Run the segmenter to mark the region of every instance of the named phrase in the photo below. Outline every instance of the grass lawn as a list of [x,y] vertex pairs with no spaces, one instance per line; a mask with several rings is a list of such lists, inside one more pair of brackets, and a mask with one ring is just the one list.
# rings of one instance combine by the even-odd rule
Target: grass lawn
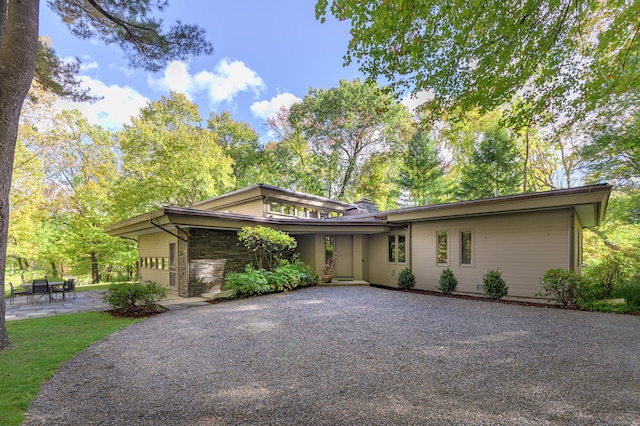
[[7,322],[6,326],[12,346],[0,354],[0,425],[21,425],[24,414],[44,383],[68,360],[94,342],[138,320],[115,318],[105,312],[87,312]]

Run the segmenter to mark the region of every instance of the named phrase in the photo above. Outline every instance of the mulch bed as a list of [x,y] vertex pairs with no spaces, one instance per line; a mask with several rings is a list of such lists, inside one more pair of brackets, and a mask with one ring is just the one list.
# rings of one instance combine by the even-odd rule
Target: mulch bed
[[[449,294],[436,291],[416,289],[404,289],[374,284],[370,284],[370,286],[385,289],[396,291],[408,292],[428,295],[432,296],[471,300],[516,305],[537,307],[559,309],[570,309],[557,304],[519,300],[493,299],[477,295],[457,294]],[[623,313],[627,315],[636,315],[640,316],[640,311],[630,311],[630,312]]]
[[153,305],[148,307],[141,306],[137,306],[133,309],[125,311],[115,310],[107,310],[108,313],[115,317],[122,318],[144,318],[166,312],[168,309],[162,306],[158,305]]

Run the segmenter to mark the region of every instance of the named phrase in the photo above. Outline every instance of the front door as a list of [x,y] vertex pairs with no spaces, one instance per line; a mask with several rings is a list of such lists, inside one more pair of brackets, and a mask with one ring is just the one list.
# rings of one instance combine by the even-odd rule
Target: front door
[[338,278],[342,277],[347,278],[353,278],[353,239],[352,235],[335,235],[335,249],[334,253],[335,265],[335,276]]

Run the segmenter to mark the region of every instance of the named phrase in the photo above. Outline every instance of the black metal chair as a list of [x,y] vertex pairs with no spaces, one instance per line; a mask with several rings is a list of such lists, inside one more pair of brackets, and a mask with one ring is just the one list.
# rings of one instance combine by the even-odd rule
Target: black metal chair
[[15,296],[22,295],[29,297],[31,293],[29,290],[16,290],[12,283],[13,282],[9,282],[10,288],[10,304],[14,304],[13,303]]
[[[34,280],[32,284],[32,288],[31,295],[33,303],[40,301],[44,295],[48,296],[50,303],[52,299],[51,291],[49,287],[48,280],[44,279],[45,280]],[[37,294],[40,296],[36,298]]]
[[65,293],[68,293],[73,294],[73,298],[76,299],[76,296],[75,279],[73,278],[70,279],[65,281],[62,287],[56,288],[55,288],[51,291],[54,293],[62,293],[63,295],[63,300],[66,300]]

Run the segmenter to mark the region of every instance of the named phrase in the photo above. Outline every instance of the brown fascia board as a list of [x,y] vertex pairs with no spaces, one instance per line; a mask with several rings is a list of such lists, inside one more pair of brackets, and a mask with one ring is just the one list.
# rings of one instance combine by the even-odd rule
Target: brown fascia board
[[211,218],[246,222],[261,223],[273,225],[299,225],[320,226],[335,225],[339,226],[360,225],[374,225],[378,226],[387,224],[386,220],[356,217],[351,220],[316,219],[312,218],[292,218],[264,217],[240,214],[228,212],[219,212],[170,206],[164,207],[164,213],[170,217],[170,222],[174,222],[174,218],[185,217]]
[[129,218],[123,221],[108,226],[103,230],[110,235],[115,236],[123,235],[131,232],[148,228],[154,226],[150,224],[151,220],[162,218],[165,214],[163,209],[158,209],[153,211]]
[[607,202],[612,186],[605,184],[595,185],[533,193],[528,193],[483,199],[413,207],[382,212],[357,215],[351,217],[373,217],[386,215],[390,223],[398,221],[415,221],[497,214],[510,213],[537,210],[543,210],[574,207],[584,205],[595,205],[595,211],[594,226],[598,224],[603,220]]

